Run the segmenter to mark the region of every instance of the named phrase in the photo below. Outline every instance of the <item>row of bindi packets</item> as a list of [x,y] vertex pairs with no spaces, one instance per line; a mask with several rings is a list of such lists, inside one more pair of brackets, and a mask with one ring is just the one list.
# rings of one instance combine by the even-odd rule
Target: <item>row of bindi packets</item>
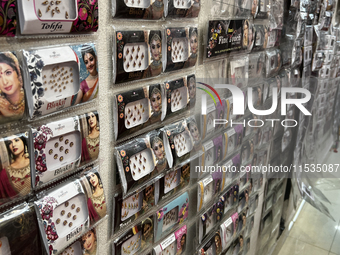
[[[247,236],[251,231],[253,226],[247,228],[247,223],[254,223],[254,214],[257,209],[259,196],[258,192],[261,188],[263,183],[263,176],[261,181],[260,176],[251,176],[253,177],[239,179],[225,185],[225,187],[221,187],[222,192],[218,191],[219,197],[213,198],[213,204],[207,203],[202,209],[197,220],[197,228],[196,232],[198,237],[198,244],[205,243],[206,238],[219,227],[218,223],[224,221],[236,212],[238,212],[239,216],[238,222],[241,223],[234,227],[236,233],[245,229],[247,229]],[[247,186],[245,189],[239,185],[242,184]],[[229,232],[233,234],[233,231]]]
[[[145,217],[132,227],[119,234],[112,244],[113,253],[123,255],[140,253],[144,251],[152,245],[167,237],[169,234],[173,236],[173,231],[179,228],[184,230],[183,234],[186,233],[186,226],[184,223],[188,220],[189,210],[189,195],[187,191],[178,196],[162,207],[158,208],[155,212],[149,213],[147,217]],[[155,252],[159,253],[159,249],[167,249],[166,245],[160,246],[154,246]],[[168,248],[175,250],[175,246],[174,244]],[[162,254],[169,254],[167,252]]]
[[163,201],[167,200],[185,189],[189,185],[190,179],[190,163],[187,163],[173,169],[168,170],[162,175],[156,177],[152,180],[138,189],[123,196],[123,193],[115,193],[113,204],[114,212],[112,216],[113,222],[112,235],[116,234],[123,229],[128,228],[131,224],[151,211]]
[[131,30],[130,28],[122,29],[124,28],[116,29],[113,38],[113,83],[118,84],[155,77],[168,72],[191,68],[196,65],[199,50],[198,45],[198,31],[197,26],[186,26],[178,27],[166,25],[162,29],[152,30]]
[[31,1],[25,0],[17,0],[13,1],[9,0],[2,0],[2,10],[0,17],[4,22],[2,29],[0,32],[0,36],[14,37],[15,36],[34,36],[38,35],[42,36],[54,35],[65,36],[65,34],[75,35],[92,33],[98,31],[98,0],[89,1],[83,0],[73,0],[69,1],[63,0],[35,0]]
[[156,20],[160,20],[165,18],[172,19],[179,19],[198,18],[201,6],[200,0],[112,0],[112,16],[116,18],[125,19],[133,19]]
[[190,117],[164,127],[159,130],[155,130],[132,140],[128,142],[115,147],[115,154],[117,166],[121,181],[124,195],[136,189],[141,185],[147,183],[150,178],[157,176],[169,169],[175,168],[196,156],[201,148],[200,141],[196,141],[191,132],[191,128],[195,126],[197,127],[196,121],[191,117]]
[[90,230],[104,219],[107,215],[107,206],[105,192],[101,178],[96,167],[75,178],[71,179],[62,184],[50,190],[44,191],[37,195],[38,199],[34,202],[43,245],[47,254],[57,254],[61,252],[86,233],[91,234]]
[[228,254],[249,254],[250,250],[250,239],[254,226],[255,218],[259,203],[259,192],[262,188],[263,184],[263,174],[256,174],[256,176],[243,176],[238,180],[226,185],[224,190],[218,198],[214,199],[214,203],[209,205],[198,218],[197,231],[198,238],[197,243],[198,249],[196,254],[200,254],[204,252],[213,252],[220,253],[225,250]]
[[251,18],[259,20],[264,20],[269,19],[271,22],[271,27],[275,28],[282,29],[283,23],[283,17],[284,1],[282,0],[277,1],[273,2],[268,0],[246,0],[242,1],[228,0],[215,0],[210,3],[211,16],[216,17],[230,18],[231,17],[238,17]]
[[[22,254],[23,250],[32,254],[67,254],[72,250],[72,254],[80,254],[79,252],[97,251],[95,229],[93,228],[105,218],[107,214],[105,194],[100,175],[95,167],[78,177],[70,179],[56,187],[41,192],[34,196],[29,203],[24,202],[15,206],[0,214],[0,227],[1,225],[0,238],[1,243],[0,252],[6,254]],[[23,246],[17,243],[18,239],[22,241]],[[87,241],[86,245],[78,241]],[[72,244],[72,248],[66,248]]]
[[22,199],[33,193],[33,190],[47,185],[73,173],[81,166],[84,166],[98,158],[99,152],[100,135],[99,122],[99,117],[98,112],[94,111],[85,114],[43,124],[35,127],[24,129],[20,132],[12,131],[2,135],[0,140],[1,165],[2,169],[0,175],[1,185],[0,202],[2,206],[13,201]]
[[154,84],[134,89],[120,93],[114,96],[113,102],[114,114],[113,113],[115,139],[118,140],[134,133],[138,130],[149,127],[150,125],[161,122],[169,118],[180,114],[190,110],[195,106],[196,98],[196,79],[194,74],[193,74],[159,84]]
[[16,53],[10,52],[0,52],[0,75],[2,79],[0,81],[0,123],[2,124],[13,121],[19,121],[28,119],[29,121],[62,111],[68,108],[91,101],[97,97],[99,89],[99,84],[97,60],[97,55],[94,43],[77,45],[67,45],[57,46],[39,49],[25,50]]

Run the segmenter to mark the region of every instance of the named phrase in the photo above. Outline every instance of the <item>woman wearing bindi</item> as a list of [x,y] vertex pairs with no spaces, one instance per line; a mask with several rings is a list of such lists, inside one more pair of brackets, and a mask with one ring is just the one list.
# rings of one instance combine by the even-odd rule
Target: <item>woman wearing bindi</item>
[[0,53],[0,122],[3,122],[5,120],[10,120],[19,119],[23,116],[25,109],[25,96],[23,86],[23,82],[19,65],[17,58],[10,52]]

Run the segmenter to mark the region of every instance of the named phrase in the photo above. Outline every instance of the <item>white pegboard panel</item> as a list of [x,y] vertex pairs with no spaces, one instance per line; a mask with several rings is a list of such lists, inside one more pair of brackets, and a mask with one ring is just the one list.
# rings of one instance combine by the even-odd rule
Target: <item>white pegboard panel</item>
[[[111,254],[109,242],[111,231],[112,202],[114,191],[118,189],[116,185],[113,151],[114,140],[113,131],[112,96],[124,88],[112,84],[112,42],[113,28],[125,27],[141,29],[141,25],[162,28],[162,26],[169,23],[169,21],[162,21],[158,22],[152,21],[143,21],[139,22],[133,21],[113,19],[111,11],[111,1],[105,0],[99,0],[99,29],[97,33],[89,35],[83,35],[75,37],[63,36],[54,38],[42,37],[37,38],[31,37],[29,39],[21,38],[0,38],[0,49],[5,50],[17,51],[24,49],[35,48],[58,45],[90,42],[91,41],[96,43],[97,57],[100,82],[98,100],[96,102],[65,110],[65,111],[43,119],[26,124],[33,125],[46,121],[50,121],[83,113],[87,110],[97,109],[100,114],[100,129],[101,133],[99,161],[100,169],[99,169],[105,190],[106,190],[108,215],[97,228],[98,254],[105,255]],[[201,0],[201,7],[199,19],[183,20],[178,21],[179,24],[198,24],[199,30],[199,48],[198,63],[194,70],[199,78],[203,73],[202,56],[204,52],[204,48],[202,38],[205,33],[204,29],[210,13],[209,0]],[[167,75],[146,82],[157,82],[166,80],[178,75],[182,76],[181,71]],[[141,82],[133,82],[129,88],[140,86]],[[172,24],[177,22],[170,21]]]

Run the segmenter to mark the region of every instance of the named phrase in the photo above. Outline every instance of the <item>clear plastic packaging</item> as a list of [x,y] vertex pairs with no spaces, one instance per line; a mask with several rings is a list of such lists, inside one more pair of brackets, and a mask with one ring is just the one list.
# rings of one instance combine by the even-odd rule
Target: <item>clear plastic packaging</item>
[[17,132],[4,133],[0,139],[1,153],[1,170],[0,181],[1,179],[0,206],[17,200],[22,199],[30,194],[32,190],[32,184],[34,184],[34,180],[31,168],[31,159],[32,157],[30,148],[31,144],[31,133],[28,131],[21,133]]
[[[255,18],[258,19],[266,19],[268,18],[268,14],[270,10],[270,4],[271,4],[269,0],[258,0],[258,9],[257,14]],[[254,7],[254,2],[253,5]],[[256,1],[255,2],[256,4]]]
[[194,74],[181,78],[165,82],[165,95],[164,108],[166,113],[166,117],[169,117],[180,114],[186,111],[195,106],[196,98],[196,78]]
[[226,67],[227,63],[226,59],[214,59],[214,61],[208,61],[204,62],[204,77],[203,81],[207,84],[222,84],[226,81],[227,77],[227,69]]
[[226,155],[226,153],[223,149],[223,138],[222,134],[218,135],[213,138],[214,149],[214,153],[213,164],[219,164]]
[[269,31],[268,29],[268,38],[266,48],[271,48],[275,46],[276,46],[276,45],[279,41],[280,37],[280,33],[278,32],[281,30],[274,29],[270,30],[268,27]]
[[[224,157],[223,157],[225,160],[226,156],[228,157],[235,153],[237,150],[236,148],[238,147],[237,142],[238,144],[239,135],[243,136],[235,131],[237,130],[241,127],[239,125],[237,129],[236,126],[234,126],[223,133],[223,142],[225,146],[223,149],[224,153],[223,152]],[[243,138],[241,137],[240,137],[241,139]]]
[[278,72],[281,68],[282,64],[281,51],[278,49],[271,49],[266,51],[266,77],[269,77],[273,75]]
[[176,19],[181,18],[196,18],[199,16],[201,5],[200,0],[165,0],[165,17],[168,18],[172,18]]
[[76,1],[53,1],[47,2],[43,0],[28,1],[18,0],[17,3],[18,18],[20,29],[20,34],[25,35],[60,34],[67,34],[69,33],[74,34],[96,32],[98,28],[98,1],[96,0],[89,2],[84,0]]
[[190,154],[194,147],[194,140],[189,129],[187,121],[185,119],[169,125],[168,125],[161,129],[163,136],[164,146],[166,154],[170,157],[168,157],[169,167],[175,166],[195,156]]
[[98,159],[99,154],[100,150],[100,132],[99,113],[96,111],[92,111],[79,116],[79,120],[81,129],[82,144],[81,153],[81,165],[83,165]]
[[218,118],[217,117],[216,105],[212,103],[213,104],[208,105],[206,111],[206,115],[202,114],[201,117],[201,127],[202,133],[201,131],[202,137],[202,139],[204,139],[208,137],[210,137],[212,132],[215,131],[214,120]]
[[166,205],[159,209],[156,213],[157,219],[155,223],[155,240],[156,242],[170,233],[176,228],[181,225],[187,220],[189,213],[189,196],[188,192],[186,192],[175,198],[170,202]]
[[63,177],[73,172],[82,164],[83,165],[95,160],[98,158],[100,137],[99,118],[98,112],[94,111],[85,114],[55,121],[32,128],[33,141],[32,145],[29,149],[34,153],[34,158],[32,161],[32,177],[35,181],[33,186],[39,186],[54,182]]
[[93,43],[88,44],[53,47],[43,49],[23,50],[24,60],[24,81],[28,102],[29,117],[33,119],[48,115],[65,109],[75,105],[93,100],[97,97],[99,89],[99,83],[97,63],[97,54]]
[[275,24],[271,24],[271,26],[278,29],[282,29],[283,25],[284,13],[284,6],[285,2],[283,0],[280,0],[276,1],[270,1],[270,14],[271,16],[269,17],[271,22]]
[[[0,52],[0,66],[2,71],[1,75],[2,79],[0,81],[1,90],[0,93],[0,101],[1,105],[0,112],[0,125],[8,122],[21,120],[26,114],[25,94],[24,87],[24,80],[22,74],[22,70],[16,55],[12,52],[6,51],[8,52]],[[7,2],[8,7],[11,6],[16,3]],[[10,10],[14,10],[11,7]]]
[[[309,46],[312,45],[313,41],[313,26],[309,25],[306,25],[305,30],[304,40],[304,44],[305,46]],[[333,43],[334,45],[336,44],[334,43]]]
[[167,171],[165,175],[160,179],[160,183],[159,198],[160,200],[169,198],[170,197],[179,192],[189,185],[190,179],[190,163],[188,163],[177,168]]
[[151,246],[154,240],[154,228],[155,220],[153,215],[151,215],[139,222],[133,227],[127,230],[118,237],[112,244],[112,253],[116,255],[130,254],[131,255],[136,254],[140,254]]
[[299,24],[298,20],[300,17],[300,12],[295,8],[290,8],[288,11],[288,18],[287,16],[285,23],[287,28],[286,34],[290,35],[295,37],[298,33],[297,32]]
[[221,183],[221,178],[219,179],[215,177],[214,179],[212,175],[209,175],[209,176],[205,178],[201,181],[197,183],[197,212],[198,212],[204,207],[212,201],[214,200],[214,198],[220,189]]
[[42,254],[42,246],[39,234],[39,228],[34,208],[31,204],[24,202],[0,214],[0,229],[1,252],[5,254],[19,255],[24,251],[30,254]]
[[129,19],[134,19],[155,20],[161,20],[164,16],[164,12],[166,1],[160,0],[112,0],[112,16],[116,18]]
[[213,136],[211,135],[214,134],[228,125],[228,121],[225,125],[222,120],[228,120],[229,122],[230,106],[230,100],[222,99],[221,98],[222,105],[219,100],[216,104],[212,104],[208,105],[206,111],[206,115],[203,114],[202,113],[200,123],[201,121],[202,139],[206,139]]
[[201,131],[199,123],[199,121],[198,121],[201,115],[200,114],[196,114],[196,115],[189,117],[186,119],[189,130],[193,139],[193,151],[194,153],[199,151],[202,149],[201,142]]
[[140,218],[154,207],[159,202],[159,196],[160,182],[157,178],[156,181],[149,185],[145,185],[141,191],[136,191],[130,194],[125,197],[120,193],[115,194],[114,199],[114,211],[112,220],[113,222],[113,229],[112,233],[117,232],[125,228],[133,222]]
[[313,56],[312,65],[312,71],[316,71],[321,69],[324,63],[324,57],[325,59],[324,52],[321,50],[316,50]]
[[244,0],[242,1],[235,1],[234,4],[234,15],[237,17],[249,17],[251,13],[252,10],[251,9],[252,1],[250,0]]
[[218,201],[220,202],[215,203],[208,208],[207,210],[202,213],[198,219],[197,229],[198,237],[198,242],[199,244],[205,241],[205,238],[211,234],[214,229],[216,229],[218,222],[222,220],[223,214],[223,206],[222,202]]
[[240,153],[238,153],[234,155],[231,160],[232,162],[232,167],[235,172],[236,170],[236,173],[238,173],[240,169],[241,165],[241,157]]
[[258,0],[252,0],[251,3],[251,17],[252,15],[254,19],[255,19],[259,10],[259,4]]
[[247,208],[249,201],[249,191],[247,186],[245,189],[239,191],[239,199],[238,203],[237,212],[240,213],[244,210],[243,209]]
[[172,166],[173,160],[170,152],[167,148],[168,141],[164,141],[165,138],[162,132],[153,131],[141,137],[136,138],[129,142],[115,147],[115,153],[118,171],[120,176],[121,181],[124,194],[147,182],[150,177],[155,176]]
[[288,25],[292,25],[293,31],[289,31],[289,33],[293,35],[296,39],[298,38],[303,39],[304,37],[305,27],[307,23],[307,19],[308,19],[307,13],[301,12],[299,12],[295,15],[298,15],[294,18],[297,19],[297,23],[296,20],[292,23]]
[[291,65],[292,67],[300,65],[302,62],[303,57],[302,50],[302,44],[303,40],[301,39],[296,39],[293,46],[292,53],[292,60]]
[[324,11],[324,9],[323,8],[319,18],[320,29],[326,31],[330,28],[333,16],[333,12],[329,11]]
[[254,34],[250,20],[246,19],[238,19],[236,20],[210,20],[208,24],[208,31],[206,47],[207,47],[206,54],[206,58],[215,57],[224,54],[237,51],[244,50],[250,51],[254,44]]
[[38,186],[49,182],[56,178],[66,174],[76,169],[80,163],[82,152],[82,148],[80,124],[78,116],[77,116],[50,123],[32,129],[33,139],[32,149],[34,152],[34,159],[33,163],[35,171],[35,185]]
[[[300,68],[296,67],[297,68],[286,69],[287,76],[288,78],[288,82],[289,86],[294,87],[296,87],[300,85],[301,77]],[[296,94],[294,95],[294,93],[290,93],[287,95],[294,96],[296,96]]]
[[64,250],[61,254],[61,255],[80,254],[87,254],[96,255],[98,252],[98,236],[96,233],[96,229],[92,228],[81,237],[75,242]]
[[107,216],[107,201],[103,184],[101,177],[98,171],[98,167],[97,164],[94,168],[84,173],[80,179],[82,185],[85,191],[87,202],[87,207],[89,215],[90,227],[94,226]]
[[187,249],[187,225],[184,225],[184,226],[177,230],[172,234],[163,240],[161,243],[154,247],[153,251],[153,255],[163,255],[167,254],[172,255],[176,254],[180,255],[181,254],[185,254],[185,253]]
[[222,250],[225,251],[225,254],[236,254],[233,252],[244,254],[249,251],[250,245],[250,240],[248,240],[251,234],[251,232],[254,227],[254,215],[251,214],[249,209],[247,207],[245,210],[239,213],[232,213],[228,219],[224,223],[220,225],[220,230],[219,230],[222,240]]
[[118,84],[159,76],[163,71],[164,54],[162,54],[162,30],[130,30],[121,28],[116,30],[113,37],[113,83]]
[[249,54],[248,59],[248,84],[257,84],[262,82],[264,77],[265,63],[265,56],[264,52],[258,52],[260,53],[255,53]]
[[265,244],[266,244],[270,237],[272,226],[273,221],[273,217],[272,210],[271,210],[265,214],[264,215],[261,220],[260,224],[260,228],[261,242],[260,246],[262,249]]
[[196,65],[198,54],[198,31],[197,27],[165,27],[163,31],[163,44],[162,48],[163,62],[163,72],[169,72],[193,67]]
[[45,248],[47,254],[61,252],[85,233],[89,227],[90,221],[90,213],[88,210],[87,199],[85,191],[82,187],[80,180],[73,180],[50,190],[47,193],[43,193],[40,199],[35,202],[36,213],[37,213],[40,230],[44,248]]
[[[247,187],[250,183],[251,178],[251,174],[250,170],[251,164],[249,163],[244,163],[242,160],[242,164],[244,168],[240,174],[239,175],[239,179],[238,181],[239,185],[239,189],[241,190]],[[250,192],[248,187],[248,193],[250,196]]]
[[236,56],[232,58],[231,58],[229,63],[228,70],[228,76],[230,81],[229,82],[237,87],[242,89],[247,87],[248,81],[248,66],[249,68],[248,61],[248,56],[246,55]]
[[257,51],[262,50],[267,48],[269,34],[269,30],[268,26],[261,24],[255,24],[254,27],[255,32],[254,35],[254,44],[252,49],[253,51]]
[[214,254],[219,255],[222,253],[223,249],[222,243],[222,239],[221,235],[220,230],[217,230],[217,231],[213,233],[209,236],[207,241],[202,245],[199,247],[198,248],[195,254],[199,255],[204,254]]
[[159,84],[155,84],[117,94],[113,99],[113,105],[114,131],[116,140],[127,136],[152,124],[163,121],[167,113],[167,103],[165,90],[163,85]]
[[303,56],[304,66],[306,66],[311,65],[312,61],[313,52],[312,47],[313,46],[306,46],[308,47],[304,47],[304,58]]
[[282,59],[282,66],[286,67],[290,67],[290,66],[292,62],[292,51],[294,44],[294,40],[293,36],[288,35],[285,40],[285,41],[280,44],[280,47]]
[[222,217],[226,216],[230,214],[230,212],[235,211],[235,209],[238,203],[239,197],[238,198],[239,192],[239,185],[235,183],[229,185],[227,181],[225,181],[226,183],[225,187],[226,186],[228,187],[222,194],[219,199],[219,202],[222,204],[224,216],[222,216]]

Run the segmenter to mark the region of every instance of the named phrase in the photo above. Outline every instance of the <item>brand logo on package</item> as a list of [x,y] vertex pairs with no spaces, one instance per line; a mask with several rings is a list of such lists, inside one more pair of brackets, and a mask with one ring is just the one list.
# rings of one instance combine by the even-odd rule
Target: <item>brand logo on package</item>
[[53,32],[58,31],[63,29],[63,24],[62,26],[61,22],[54,22],[50,24],[48,23],[42,23],[41,26],[42,24],[42,29],[46,30],[50,30],[50,32]]
[[58,53],[54,51],[51,53],[53,54],[48,57],[53,58],[57,58],[61,56],[61,54],[60,53],[56,54]]
[[76,229],[66,236],[66,241],[68,241],[72,238],[77,236],[82,233],[83,226],[81,226],[77,228]]
[[65,107],[66,99],[60,99],[59,101],[53,102],[47,104],[46,110],[49,110],[54,108],[59,109],[61,109]]
[[[308,102],[311,98],[311,93],[306,89],[302,88],[282,87],[281,90],[281,115],[284,116],[287,114],[287,105],[295,105],[304,115],[309,116],[313,115],[302,105]],[[233,109],[231,114],[236,115],[245,115],[245,97],[243,91],[235,85],[225,84],[217,84],[213,87],[204,83],[196,82],[208,88],[215,93],[218,98],[221,105],[223,105],[219,95],[215,89],[227,89],[231,92],[232,96]],[[272,91],[272,105],[270,109],[262,110],[255,109],[253,105],[253,98],[252,87],[248,87],[248,97],[247,104],[249,111],[255,115],[266,116],[273,114],[277,110],[278,104],[278,88],[273,86]],[[213,95],[209,90],[203,88],[197,87],[206,92],[202,94],[202,115],[207,115],[207,103],[206,94],[208,94],[213,100],[216,107],[217,103]],[[224,119],[214,119],[214,125],[228,124],[228,120]],[[299,93],[303,94],[302,98],[287,98],[287,95],[292,93]],[[282,122],[291,121],[295,123],[295,127],[297,125],[297,121],[293,119],[287,119]],[[252,127],[258,127],[250,124],[250,122],[255,121],[255,120],[249,120],[248,125]],[[237,122],[239,123],[234,122],[234,124],[243,124],[245,127],[245,119],[243,123]],[[276,119],[265,120],[273,123]],[[262,127],[265,123],[261,120],[256,120],[258,121],[262,122]],[[229,122],[233,125],[233,119]],[[292,125],[286,127],[294,127]],[[287,126],[285,125],[282,123],[283,126]]]
[[67,193],[68,195],[68,192],[63,190],[62,190],[59,195],[58,197],[60,198],[66,195]]
[[65,128],[65,125],[61,124],[57,124],[59,125],[55,128],[56,131],[61,130]]

